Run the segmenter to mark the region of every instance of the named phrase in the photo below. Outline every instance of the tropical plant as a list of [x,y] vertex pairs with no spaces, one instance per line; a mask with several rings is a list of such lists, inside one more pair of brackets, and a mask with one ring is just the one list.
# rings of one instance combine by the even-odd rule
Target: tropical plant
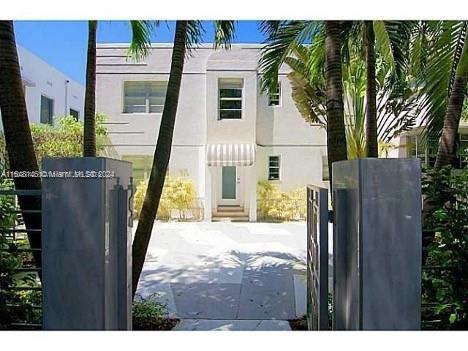
[[[41,315],[40,310],[35,307],[40,304],[40,291],[19,290],[14,289],[20,286],[33,286],[37,287],[37,276],[32,272],[24,272],[19,270],[32,261],[32,256],[25,250],[30,248],[27,240],[11,236],[8,230],[16,227],[17,223],[17,209],[13,196],[1,195],[0,198],[0,329],[13,329],[12,323],[40,323]],[[0,177],[0,189],[7,190],[13,188],[13,181]]]
[[[450,124],[446,126],[443,147],[436,166],[440,168],[454,160],[456,156],[456,134],[464,99],[459,91],[466,91],[466,71],[467,54],[464,48],[466,40],[467,21],[419,21],[410,26],[407,37],[403,46],[407,48],[404,53],[407,70],[406,74],[413,76],[413,84],[418,90],[419,95],[420,123],[424,127],[423,136],[426,141],[430,139],[437,139],[441,136],[446,114],[449,118]],[[449,102],[451,106],[448,110]]]
[[[84,139],[84,125],[83,121],[77,120],[71,116],[56,118],[53,125],[35,123],[31,124],[31,131],[37,158],[40,164],[44,157],[78,157],[82,154]],[[104,124],[105,120],[105,116],[101,114],[96,114],[96,132],[97,148],[98,154],[104,151],[106,143],[107,129]]]
[[327,118],[327,152],[330,184],[332,181],[332,163],[338,161],[347,159],[347,152],[345,131],[343,97],[341,55],[343,22],[335,21],[316,22],[312,21],[262,21],[261,28],[266,36],[267,44],[262,54],[259,66],[262,74],[262,90],[275,91],[278,84],[278,70],[285,60],[298,45],[307,44],[314,40],[320,40],[322,46],[316,46],[317,50],[322,53],[320,62],[324,65],[325,89],[325,106]]
[[258,182],[257,187],[258,217],[266,220],[283,221],[287,221],[305,219],[306,215],[306,209],[307,205],[306,200],[306,193],[305,188],[302,187],[288,192],[280,191],[277,185],[270,181],[265,180]]
[[[96,38],[98,23],[95,19],[88,21],[88,41],[87,54],[86,77],[84,112],[84,129],[83,131],[84,139],[82,152],[84,157],[96,157],[96,113],[95,109],[96,93]],[[138,60],[147,54],[150,43],[151,31],[158,21],[135,21],[130,21],[130,26],[132,34],[132,40],[129,47],[129,54],[134,58]]]
[[[0,107],[2,118],[4,135],[10,170],[37,172],[38,166],[30,130],[17,51],[13,23],[12,21],[0,21]],[[41,217],[39,213],[31,210],[40,211],[40,201],[37,197],[25,196],[18,196],[20,208],[30,210],[22,213],[27,230],[41,228]],[[16,177],[14,180],[15,188],[19,190],[30,189],[37,190],[41,188],[41,180],[37,177]],[[41,248],[41,236],[35,233],[28,232],[28,239],[32,249],[37,249]],[[37,266],[41,267],[41,253],[35,250],[34,259]]]
[[[322,46],[320,35],[310,46],[299,45],[292,49],[291,55],[287,56],[284,61],[292,70],[288,75],[292,88],[292,97],[297,108],[305,120],[312,124],[326,128],[327,121],[325,107],[324,67],[322,58]],[[343,92],[348,159],[366,157],[366,134],[365,130],[366,120],[366,91],[367,83],[365,66],[356,47],[348,44],[348,53],[346,63],[343,68]],[[418,112],[417,105],[417,94],[410,90],[399,92],[395,89],[389,92],[389,81],[393,76],[388,64],[379,59],[377,63],[377,93],[378,103],[377,110],[378,136],[379,144],[388,143],[393,137],[414,126]]]
[[435,205],[431,214],[425,217],[423,225],[425,231],[434,232],[434,238],[425,248],[426,261],[423,270],[423,308],[422,315],[423,327],[427,329],[467,329],[468,325],[468,275],[466,271],[468,264],[468,238],[466,234],[468,219],[468,171],[456,171],[447,166],[439,170],[426,170],[423,174],[423,193],[426,198],[438,201],[440,187],[447,189],[449,201],[439,202]]
[[[153,163],[141,212],[132,247],[133,262],[132,267],[132,287],[133,295],[135,294],[145,258],[162,193],[171,152],[173,135],[183,69],[187,50],[199,41],[203,28],[200,21],[176,21],[174,41],[169,78],[164,106],[155,150],[153,159]],[[216,21],[215,40],[215,46],[221,45],[228,46],[233,36],[234,23],[230,21]]]
[[[162,194],[157,212],[156,218],[166,220],[170,218],[173,210],[177,211],[179,215],[179,219],[186,219],[188,212],[193,212],[197,210],[195,185],[191,179],[180,177],[172,177],[168,175],[165,180]],[[147,190],[148,180],[139,182],[135,194],[133,207],[136,218],[139,218],[146,190]],[[199,219],[195,215],[194,218]]]
[[465,96],[467,92],[468,72],[468,31],[467,33],[466,22],[465,25],[462,51],[459,57],[452,80],[444,121],[435,164],[435,168],[439,169],[444,166],[455,164],[457,152],[457,136],[463,108]]
[[160,295],[156,293],[145,298],[140,296],[133,303],[132,311],[133,329],[136,330],[171,330],[176,324],[178,320],[170,319],[168,317],[167,305],[160,302]]
[[84,108],[84,128],[83,157],[96,157],[95,122],[95,105],[96,83],[96,44],[97,20],[90,20],[88,23],[88,41],[87,54],[86,77],[85,99]]

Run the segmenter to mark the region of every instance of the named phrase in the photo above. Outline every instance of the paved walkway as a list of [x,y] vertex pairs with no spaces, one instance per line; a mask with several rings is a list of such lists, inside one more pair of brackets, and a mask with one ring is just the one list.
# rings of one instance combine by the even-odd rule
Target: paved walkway
[[233,223],[229,222],[163,223],[158,222],[155,226],[137,293],[144,297],[156,293],[160,293],[160,300],[166,303],[170,316],[182,319],[176,329],[181,330],[289,330],[288,320],[304,315],[306,310],[305,298],[306,292],[305,270],[306,252],[306,227],[304,222],[280,223]]

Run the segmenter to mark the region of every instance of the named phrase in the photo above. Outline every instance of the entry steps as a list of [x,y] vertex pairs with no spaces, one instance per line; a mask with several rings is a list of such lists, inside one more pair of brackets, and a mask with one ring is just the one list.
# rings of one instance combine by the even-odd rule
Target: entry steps
[[222,206],[218,206],[215,212],[213,213],[212,218],[213,222],[225,221],[238,222],[248,222],[249,218],[248,214],[242,206],[232,205],[224,205]]

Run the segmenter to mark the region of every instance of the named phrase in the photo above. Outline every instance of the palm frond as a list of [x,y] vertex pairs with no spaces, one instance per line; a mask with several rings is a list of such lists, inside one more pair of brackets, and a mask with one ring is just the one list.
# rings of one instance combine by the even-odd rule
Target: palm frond
[[223,20],[215,20],[214,23],[215,31],[214,44],[214,48],[216,49],[222,46],[228,49],[231,47],[231,42],[233,41],[235,34],[235,21]]
[[459,58],[459,53],[462,49],[464,43],[459,38],[465,36],[467,28],[466,21],[433,21],[426,23],[425,28],[426,28],[424,41],[425,59],[424,65],[421,69],[421,76],[418,83],[420,87],[420,100],[421,119],[420,123],[423,127],[423,134],[424,138],[438,138],[442,129],[443,121],[450,93],[451,84]]
[[392,46],[388,31],[385,25],[384,21],[373,21],[373,25],[376,41],[376,49],[385,61],[389,64],[391,69],[394,70],[395,68],[395,61],[393,55]]
[[266,36],[266,46],[262,51],[262,55],[259,64],[259,68],[261,75],[261,88],[263,92],[267,90],[274,91],[278,83],[278,72],[286,57],[293,51],[294,47],[305,43],[309,43],[313,42],[315,35],[320,31],[321,23],[312,21],[263,21],[260,26],[261,30]]
[[205,32],[202,21],[198,20],[190,20],[189,22],[188,20],[187,30],[186,53],[189,57],[191,54],[193,49],[199,44],[201,40],[203,35]]
[[151,47],[151,34],[153,30],[159,23],[158,21],[136,20],[132,20],[130,23],[132,35],[132,39],[128,51],[128,55],[137,61],[141,60],[147,56]]

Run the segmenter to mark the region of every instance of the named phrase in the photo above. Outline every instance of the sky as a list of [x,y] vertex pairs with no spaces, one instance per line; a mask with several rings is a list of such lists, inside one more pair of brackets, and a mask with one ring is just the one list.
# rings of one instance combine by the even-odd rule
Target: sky
[[[88,28],[86,21],[14,21],[15,33],[17,43],[67,75],[74,80],[82,84],[85,82],[85,75]],[[97,41],[101,43],[124,43],[130,41],[130,29],[128,21],[98,21]],[[258,29],[258,21],[237,21],[234,43],[262,43],[263,35]],[[173,42],[174,21],[160,22],[159,27],[155,28],[152,38],[152,42]],[[214,33],[212,22],[204,21],[205,34],[203,35],[202,42],[212,42]]]

